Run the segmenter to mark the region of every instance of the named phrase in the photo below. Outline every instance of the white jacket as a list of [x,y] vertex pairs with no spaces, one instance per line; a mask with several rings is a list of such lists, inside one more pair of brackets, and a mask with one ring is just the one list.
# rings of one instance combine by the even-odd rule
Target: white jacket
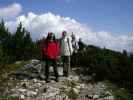
[[68,56],[72,55],[73,51],[72,44],[70,38],[66,36],[65,38],[62,38],[61,43],[61,55],[64,56]]

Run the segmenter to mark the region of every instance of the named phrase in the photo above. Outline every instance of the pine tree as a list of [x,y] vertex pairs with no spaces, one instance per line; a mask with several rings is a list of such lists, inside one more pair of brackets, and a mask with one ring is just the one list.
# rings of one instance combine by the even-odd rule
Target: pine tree
[[24,50],[25,48],[24,55],[25,60],[26,59],[30,59],[31,58],[33,54],[32,53],[33,43],[32,39],[30,35],[30,32],[26,31],[26,33],[24,37],[24,47],[25,45]]
[[5,26],[4,21],[3,19],[0,24],[0,42],[3,43],[7,40],[8,32],[8,31]]
[[13,36],[13,44],[14,52],[13,52],[16,57],[16,60],[22,60],[23,59],[24,49],[24,38],[25,32],[25,28],[23,28],[21,21],[20,24],[19,24],[15,33]]
[[[9,62],[9,59],[6,58],[9,58],[9,52],[10,52],[9,48],[11,35],[8,30],[5,26],[4,20],[3,19],[0,23],[0,62],[2,63],[3,61],[3,64],[5,60],[5,63]],[[8,56],[7,57],[7,55],[8,55]]]

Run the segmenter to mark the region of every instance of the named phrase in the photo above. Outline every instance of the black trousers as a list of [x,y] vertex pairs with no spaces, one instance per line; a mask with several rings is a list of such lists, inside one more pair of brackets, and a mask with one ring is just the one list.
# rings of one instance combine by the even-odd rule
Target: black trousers
[[78,63],[78,57],[77,53],[73,52],[72,56],[71,57],[71,62],[70,62],[72,66],[76,66]]
[[49,70],[50,66],[53,66],[54,70],[55,77],[58,78],[58,73],[57,64],[57,60],[53,59],[46,59],[46,64],[45,75],[47,80],[49,77]]

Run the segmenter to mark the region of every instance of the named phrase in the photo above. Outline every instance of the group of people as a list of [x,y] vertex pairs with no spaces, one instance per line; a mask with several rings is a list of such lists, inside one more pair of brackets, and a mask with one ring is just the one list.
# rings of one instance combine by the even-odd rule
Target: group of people
[[62,38],[57,40],[55,37],[55,34],[51,32],[48,33],[47,37],[44,42],[41,48],[42,48],[42,55],[44,62],[45,60],[46,65],[42,67],[45,67],[45,78],[46,82],[47,82],[51,81],[49,79],[49,70],[50,66],[53,66],[55,77],[55,81],[58,82],[59,80],[58,70],[57,61],[59,58],[60,57],[61,57],[63,64],[63,76],[68,77],[68,76],[70,73],[70,59],[71,55],[73,55],[77,53],[78,48],[79,48],[74,34],[71,35],[72,38],[68,37],[68,35],[66,31],[63,31],[62,34]]

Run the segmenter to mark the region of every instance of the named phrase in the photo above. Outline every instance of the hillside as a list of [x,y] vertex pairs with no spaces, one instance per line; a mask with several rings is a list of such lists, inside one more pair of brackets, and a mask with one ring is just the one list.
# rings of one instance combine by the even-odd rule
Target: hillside
[[[44,92],[44,97],[49,95],[48,92],[50,89],[50,93],[53,91],[57,94],[63,90],[63,98],[56,96],[61,99],[66,100],[68,99],[63,99],[64,97],[73,100],[77,100],[75,99],[82,100],[80,99],[86,100],[87,98],[91,100],[109,100],[107,99],[103,99],[106,95],[112,98],[111,100],[115,99],[118,100],[132,100],[133,89],[132,84],[133,86],[132,72],[133,74],[133,54],[129,55],[124,49],[122,53],[111,50],[104,48],[100,48],[92,45],[88,45],[84,44],[84,50],[80,51],[76,54],[76,63],[74,58],[71,62],[72,67],[72,71],[71,76],[67,78],[61,76],[59,83],[53,82],[46,84],[45,81],[39,78],[40,75],[39,70],[41,67],[42,56],[40,48],[41,44],[45,38],[37,41],[33,41],[31,37],[29,32],[23,28],[22,24],[20,23],[15,33],[10,33],[4,24],[4,20],[0,24],[0,66],[1,70],[0,75],[0,97],[3,99],[9,96],[18,96],[25,99],[28,99],[27,95],[31,94],[30,99],[34,99],[34,97],[40,98],[38,97],[43,94],[41,89],[48,90]],[[51,94],[54,99],[56,94]],[[30,59],[39,59],[37,60],[32,60]],[[70,88],[69,92],[67,88]],[[15,99],[18,100],[18,98]]]
[[[46,81],[40,78],[41,74],[42,76],[41,69],[41,62],[38,60],[31,60],[27,62],[22,62],[20,61],[15,63],[14,66],[18,66],[22,65],[21,66],[20,68],[17,67],[17,70],[10,72],[6,75],[3,74],[3,76],[6,79],[1,82],[1,86],[5,86],[4,87],[3,91],[0,92],[2,100],[3,99],[16,100],[22,99],[27,100],[132,100],[132,98],[131,96],[126,90],[116,86],[110,82],[108,81],[101,81],[97,82],[94,80],[94,76],[89,75],[89,76],[82,73],[83,69],[82,67],[78,67],[72,68],[70,76],[68,78],[62,76],[63,72],[62,71],[62,66],[60,66],[58,70],[60,75],[59,82],[55,82],[54,80],[53,73],[52,74],[53,69],[51,69],[51,81],[48,83],[44,82]],[[2,84],[3,83],[5,84],[2,85]],[[2,87],[0,89],[2,90],[2,88]]]
[[[110,91],[108,91],[106,86],[104,82],[92,83],[88,81],[92,81],[92,79],[90,79],[86,76],[80,75],[75,74],[76,70],[80,70],[77,68],[72,68],[71,75],[67,78],[62,76],[62,73],[61,66],[59,70],[60,76],[59,82],[55,82],[51,76],[51,82],[47,83],[46,84],[45,80],[41,80],[39,76],[40,76],[40,71],[42,70],[39,70],[41,66],[39,65],[41,64],[39,60],[31,60],[29,63],[24,65],[25,66],[21,68],[14,72],[10,73],[8,77],[9,78],[8,82],[9,81],[7,89],[4,93],[5,98],[7,98],[8,97],[13,99],[18,98],[26,100],[67,100],[114,100],[114,97]],[[13,84],[12,86],[12,82],[15,82],[14,86]],[[17,64],[19,63],[18,61]],[[52,76],[52,74],[50,75]]]

